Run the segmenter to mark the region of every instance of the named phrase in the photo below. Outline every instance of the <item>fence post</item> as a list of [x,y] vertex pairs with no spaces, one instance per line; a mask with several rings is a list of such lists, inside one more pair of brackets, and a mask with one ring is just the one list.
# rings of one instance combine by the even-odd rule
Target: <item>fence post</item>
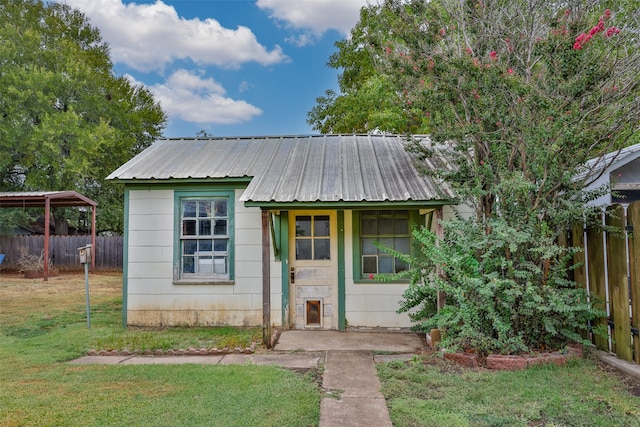
[[635,329],[636,333],[633,337],[634,358],[636,363],[640,363],[640,338],[637,332],[640,328],[640,245],[635,237],[640,231],[640,202],[634,202],[629,205],[627,212],[627,221],[631,231],[629,240],[630,260],[630,273],[629,288],[632,312],[632,319],[631,326]]

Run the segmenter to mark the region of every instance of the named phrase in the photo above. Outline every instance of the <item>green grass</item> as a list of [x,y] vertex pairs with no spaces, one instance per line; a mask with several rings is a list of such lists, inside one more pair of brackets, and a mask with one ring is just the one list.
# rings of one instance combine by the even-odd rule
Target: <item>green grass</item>
[[121,321],[120,277],[92,275],[89,282],[92,289],[91,329],[87,329],[84,301],[83,277],[60,277],[48,282],[0,278],[0,426],[153,426],[200,425],[305,426],[318,424],[321,393],[312,374],[302,375],[276,367],[248,365],[71,365],[66,362],[82,355],[91,348],[120,349],[159,349],[201,347],[233,348],[247,346],[259,336],[259,330],[226,328],[122,329]]
[[575,360],[562,367],[554,366],[541,366],[514,372],[500,372],[466,369],[443,360],[435,355],[406,362],[394,362],[378,365],[378,371],[382,384],[382,391],[387,399],[393,425],[397,427],[408,426],[493,426],[640,426],[640,398],[631,394],[625,384],[616,376],[599,369],[594,362],[587,360]]

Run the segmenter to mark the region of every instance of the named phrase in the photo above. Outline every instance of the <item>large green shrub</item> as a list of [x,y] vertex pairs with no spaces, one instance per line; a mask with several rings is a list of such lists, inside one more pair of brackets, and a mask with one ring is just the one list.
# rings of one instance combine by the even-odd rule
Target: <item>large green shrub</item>
[[[578,332],[586,327],[588,321],[603,314],[601,310],[595,310],[585,290],[569,280],[573,250],[562,247],[555,242],[554,237],[542,224],[537,228],[525,223],[517,227],[498,217],[484,224],[476,223],[474,219],[458,219],[444,222],[444,239],[440,242],[433,233],[425,228],[415,229],[414,234],[418,246],[413,256],[405,259],[413,264],[408,273],[412,278],[412,283],[404,295],[400,312],[408,312],[415,325],[415,329],[426,332],[434,328],[446,330],[442,344],[445,349],[455,350],[471,348],[483,354],[495,353],[512,354],[537,350],[562,348],[569,340],[583,341]],[[445,292],[448,303],[439,311],[435,310],[438,292]],[[487,226],[492,228],[491,234],[484,233]]]

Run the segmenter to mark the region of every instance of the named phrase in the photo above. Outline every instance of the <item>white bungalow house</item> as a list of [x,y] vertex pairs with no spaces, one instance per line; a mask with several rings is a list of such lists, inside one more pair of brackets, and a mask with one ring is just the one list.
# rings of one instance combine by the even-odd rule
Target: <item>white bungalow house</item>
[[379,282],[375,275],[403,270],[407,266],[375,246],[376,241],[407,253],[412,247],[411,231],[414,224],[436,228],[436,219],[452,215],[455,199],[449,187],[418,171],[448,166],[443,157],[420,160],[405,150],[406,137],[378,135],[322,135],[159,140],[107,177],[125,184],[124,323],[130,325],[221,325],[277,327],[282,328],[345,330],[346,326],[401,328],[411,326],[407,315],[396,312],[408,282]]

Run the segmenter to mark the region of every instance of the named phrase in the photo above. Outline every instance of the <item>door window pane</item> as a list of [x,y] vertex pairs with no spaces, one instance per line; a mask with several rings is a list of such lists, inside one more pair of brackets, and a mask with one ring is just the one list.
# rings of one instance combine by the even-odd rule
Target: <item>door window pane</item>
[[329,260],[331,257],[330,249],[331,245],[330,238],[330,215],[318,215],[314,216],[306,215],[296,216],[295,222],[296,230],[296,259],[301,260]]
[[296,236],[306,236],[310,237],[312,235],[311,230],[312,230],[311,225],[311,216],[297,216],[296,219]]
[[329,216],[314,216],[314,237],[325,236],[330,236],[330,227]]
[[296,260],[312,260],[312,252],[311,239],[296,239]]
[[330,239],[314,239],[314,259],[319,260],[326,260],[330,259]]

